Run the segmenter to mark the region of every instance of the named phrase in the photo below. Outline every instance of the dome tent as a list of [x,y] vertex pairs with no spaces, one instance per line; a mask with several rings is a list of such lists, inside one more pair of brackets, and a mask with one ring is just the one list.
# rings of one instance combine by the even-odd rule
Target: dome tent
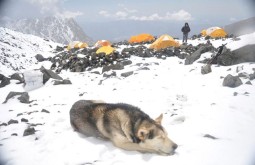
[[145,34],[140,34],[135,36],[131,36],[129,40],[129,43],[138,43],[152,41],[156,39],[150,34],[143,33]]
[[107,46],[111,46],[111,42],[110,42],[107,40],[98,40],[95,44],[94,46],[97,47]]
[[205,37],[207,34],[206,33],[206,29],[203,29],[200,33],[201,35]]
[[206,35],[212,37],[213,38],[222,37],[226,37],[227,34],[224,29],[223,29],[219,27],[211,27],[206,30]]
[[77,41],[73,41],[69,43],[67,47],[68,50],[75,48],[83,48],[88,47],[88,44],[83,42]]
[[162,49],[169,47],[178,47],[180,46],[179,42],[175,41],[174,38],[166,34],[165,35],[161,35],[156,41],[151,44],[149,48],[157,50]]
[[97,50],[96,53],[97,54],[101,53],[105,53],[107,55],[111,54],[115,49],[110,46],[103,46]]

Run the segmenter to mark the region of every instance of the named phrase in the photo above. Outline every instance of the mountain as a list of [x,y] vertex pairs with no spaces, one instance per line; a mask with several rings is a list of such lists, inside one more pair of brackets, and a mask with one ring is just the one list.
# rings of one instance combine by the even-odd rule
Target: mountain
[[35,35],[43,38],[51,40],[58,43],[66,44],[72,41],[77,41],[75,40],[86,42],[90,44],[91,42],[92,44],[92,39],[86,35],[82,29],[73,18],[64,18],[58,17],[54,16],[56,17],[46,17],[38,19],[20,19],[22,20],[8,22],[5,26],[6,27],[10,29],[18,31],[23,33]]
[[225,26],[224,28],[228,34],[235,34],[233,35],[238,36],[251,33],[254,32],[255,32],[255,17],[251,17],[253,18],[250,18],[236,22]]
[[18,32],[5,28],[0,27],[0,73],[12,74],[14,72],[18,72],[31,67],[32,66],[37,64],[37,61],[35,57],[38,54],[40,54],[44,56],[44,57],[48,57],[52,55],[52,50],[54,50],[58,44],[55,43],[36,36],[32,35],[25,34]]

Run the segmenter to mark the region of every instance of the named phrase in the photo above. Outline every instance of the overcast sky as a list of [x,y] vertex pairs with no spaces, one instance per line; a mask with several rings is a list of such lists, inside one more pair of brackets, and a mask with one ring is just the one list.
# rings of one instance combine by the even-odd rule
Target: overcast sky
[[30,18],[55,15],[75,18],[78,22],[83,25],[90,22],[106,22],[122,20],[151,21],[161,21],[175,23],[181,23],[188,22],[194,25],[205,24],[214,24],[217,26],[226,25],[237,21],[255,16],[255,0],[174,0],[176,1],[170,0],[0,0],[1,4],[0,13],[0,19],[5,19]]

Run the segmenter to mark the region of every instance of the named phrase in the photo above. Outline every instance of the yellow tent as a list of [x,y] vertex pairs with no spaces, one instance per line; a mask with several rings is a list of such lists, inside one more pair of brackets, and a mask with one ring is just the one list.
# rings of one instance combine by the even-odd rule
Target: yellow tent
[[139,43],[143,42],[152,41],[156,39],[150,34],[143,33],[145,34],[140,34],[136,36],[131,36],[130,40],[129,38],[129,43]]
[[111,43],[109,41],[105,40],[100,40],[96,42],[95,47],[109,46],[111,46]]
[[84,48],[89,46],[85,43],[78,41],[72,41],[74,42],[70,42],[67,48],[69,50],[73,48]]
[[204,36],[208,35],[206,33],[206,29],[204,29],[199,33],[203,36]]
[[75,43],[74,48],[85,48],[89,46],[87,45],[89,44],[80,42],[76,44]]
[[101,53],[105,53],[107,55],[111,54],[115,49],[110,46],[103,46],[97,50],[96,53],[97,54]]
[[220,37],[226,37],[227,34],[224,30],[224,29],[217,27],[210,27],[212,28],[208,28],[206,31],[206,35],[207,35],[213,38]]
[[149,48],[152,48],[156,50],[163,49],[169,47],[178,47],[180,46],[179,42],[175,41],[173,37],[170,36],[165,34],[165,35],[160,36],[156,41],[151,44]]

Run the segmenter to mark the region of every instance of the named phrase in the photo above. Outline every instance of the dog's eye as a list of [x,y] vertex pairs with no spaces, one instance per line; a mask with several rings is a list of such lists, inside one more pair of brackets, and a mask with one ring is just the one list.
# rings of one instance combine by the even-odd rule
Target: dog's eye
[[149,139],[153,139],[154,135],[153,131],[149,131],[148,138]]

